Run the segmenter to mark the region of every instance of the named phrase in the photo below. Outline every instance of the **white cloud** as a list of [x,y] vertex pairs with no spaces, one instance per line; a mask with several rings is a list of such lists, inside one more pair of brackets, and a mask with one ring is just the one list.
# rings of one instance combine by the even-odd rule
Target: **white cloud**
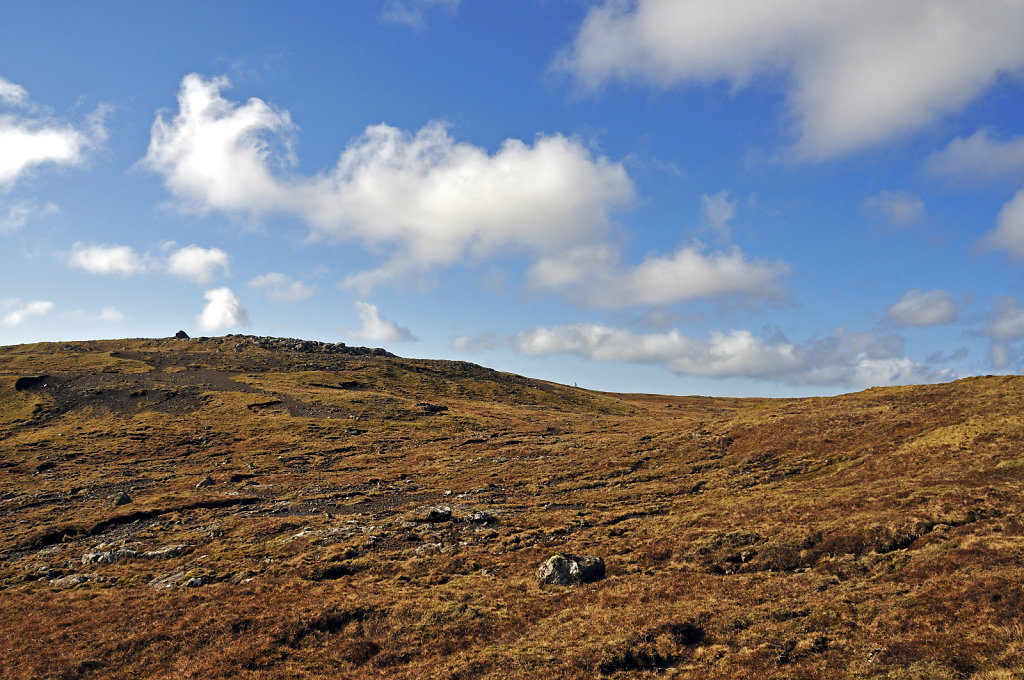
[[389,0],[380,15],[380,19],[385,22],[405,25],[418,30],[425,28],[426,23],[425,12],[434,7],[442,7],[453,12],[458,6],[461,0]]
[[100,312],[98,317],[101,321],[114,323],[123,321],[125,319],[125,315],[121,311],[114,307],[103,307]]
[[377,342],[400,342],[416,340],[410,330],[380,316],[377,305],[357,300],[354,305],[358,313],[361,324],[359,329],[348,331],[352,336],[364,341]]
[[132,247],[121,245],[110,245],[102,244],[88,245],[79,242],[74,244],[68,263],[72,267],[97,275],[118,275],[124,277],[128,277],[143,273],[149,269],[147,262]]
[[55,306],[53,302],[47,301],[31,301],[24,305],[14,309],[4,316],[2,323],[8,326],[18,326],[32,316],[42,316],[50,313]]
[[1006,341],[1024,339],[1024,310],[1018,302],[1011,298],[1002,298],[996,301],[991,323],[986,330],[985,334],[997,341]]
[[229,274],[229,255],[219,248],[203,248],[193,244],[174,251],[162,262],[149,253],[140,254],[132,247],[125,245],[75,243],[67,261],[70,266],[96,275],[117,275],[128,277],[152,271],[159,271],[200,284],[210,283],[218,274]]
[[28,93],[23,87],[0,77],[0,103],[3,103],[14,106],[18,106],[27,103],[28,99]]
[[967,357],[970,351],[965,347],[961,347],[956,350],[948,354],[940,351],[929,355],[926,359],[926,363],[949,363],[961,360]]
[[909,290],[899,301],[886,308],[886,319],[895,324],[905,326],[932,326],[950,323],[956,320],[958,316],[957,306],[950,293],[944,290],[934,290],[923,292],[919,289]]
[[0,234],[12,233],[24,227],[30,219],[41,217],[60,211],[54,203],[47,203],[41,206],[31,201],[23,201],[6,207],[6,215],[0,213]]
[[229,258],[226,252],[217,248],[206,249],[193,244],[179,249],[170,255],[167,262],[166,269],[169,274],[201,284],[206,284],[213,280],[219,273],[225,275],[229,273]]
[[301,281],[294,280],[288,275],[277,272],[272,272],[255,277],[247,284],[253,289],[260,292],[273,302],[298,302],[308,298],[314,294],[315,289]]
[[729,200],[727,192],[723,190],[713,195],[701,194],[701,204],[702,220],[707,226],[716,231],[728,234],[728,225],[735,216],[736,210],[736,202]]
[[785,263],[750,260],[737,248],[705,254],[698,246],[684,247],[667,256],[651,255],[635,266],[622,265],[617,251],[604,246],[574,248],[566,253],[541,259],[527,271],[527,275],[532,287],[559,291],[572,301],[590,307],[614,309],[677,304],[700,298],[720,298],[731,295],[739,295],[762,300],[776,300],[784,295],[778,279],[790,271]]
[[493,332],[487,332],[482,334],[474,336],[466,335],[459,335],[452,339],[451,346],[453,350],[461,352],[474,353],[495,349],[505,343],[507,339]]
[[989,359],[992,366],[995,370],[1006,370],[1017,357],[1017,353],[1015,349],[1004,343],[992,343],[989,352]]
[[861,206],[869,213],[883,220],[891,226],[899,228],[908,227],[921,222],[925,216],[925,205],[919,197],[906,191],[883,191],[864,200]]
[[748,331],[712,332],[707,340],[685,336],[676,330],[656,333],[637,333],[605,325],[580,323],[549,328],[542,327],[518,333],[512,343],[517,352],[529,355],[571,354],[599,361],[619,361],[660,365],[677,374],[722,378],[737,377],[774,380],[795,385],[824,385],[862,388],[875,385],[903,384],[951,379],[955,376],[951,371],[930,369],[903,356],[903,340],[897,336],[868,333],[851,333],[841,329],[829,337],[802,345],[794,344],[781,337],[769,339],[758,338]]
[[295,129],[288,114],[254,98],[240,106],[220,96],[229,83],[225,78],[206,79],[194,74],[184,77],[178,97],[179,110],[173,119],[156,118],[144,164],[163,176],[168,188],[190,209],[246,213],[255,216],[275,212],[296,215],[306,221],[314,238],[359,241],[376,250],[392,251],[392,259],[381,268],[349,277],[346,284],[365,290],[375,284],[511,249],[544,254],[600,239],[609,229],[612,211],[632,202],[633,186],[622,164],[595,157],[581,142],[559,135],[538,136],[532,144],[509,138],[494,152],[454,140],[442,123],[432,123],[412,134],[384,124],[370,126],[342,152],[334,169],[306,178],[285,172],[294,161],[289,138]]
[[976,180],[1020,179],[1024,178],[1024,136],[1008,138],[999,138],[992,130],[983,129],[966,138],[956,138],[945,149],[932,153],[927,160],[926,168],[930,173],[958,180]]
[[246,309],[230,289],[226,287],[207,290],[204,294],[207,303],[198,317],[198,322],[201,329],[205,331],[213,332],[233,327],[246,325],[248,321]]
[[989,325],[980,331],[980,335],[987,336],[991,341],[989,356],[990,361],[994,370],[1005,370],[1016,360],[1020,353],[1020,341],[1024,339],[1024,308],[1016,299],[1006,297],[997,299],[991,313]]
[[963,2],[959,0],[862,0],[854,3],[847,0],[735,0],[727,3],[720,0],[609,0],[589,10],[572,47],[564,54],[559,65],[573,73],[584,87],[595,88],[612,79],[638,79],[660,86],[728,81],[738,90],[760,77],[787,76],[782,82],[789,84],[788,106],[798,126],[797,156],[814,159],[842,155],[916,130],[960,109],[994,84],[999,77],[1024,67],[1024,5],[1016,2]]
[[996,229],[990,232],[979,242],[979,246],[984,249],[1000,249],[1008,251],[1015,258],[1024,259],[1024,189],[1020,189],[1010,201],[1003,206],[997,218]]
[[[108,111],[108,107],[100,107],[95,113],[89,116],[84,127],[79,127],[41,115],[29,116],[10,113],[0,114],[0,191],[9,190],[14,184],[38,166],[46,164],[73,166],[84,162],[88,151],[106,138],[103,119]],[[29,104],[27,90],[0,77],[0,104],[26,108]]]

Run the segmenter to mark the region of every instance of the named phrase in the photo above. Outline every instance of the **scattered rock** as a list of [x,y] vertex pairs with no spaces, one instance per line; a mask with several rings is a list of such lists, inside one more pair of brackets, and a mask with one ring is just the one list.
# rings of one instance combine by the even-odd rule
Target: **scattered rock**
[[203,488],[211,486],[215,484],[213,479],[209,474],[201,480],[201,481],[197,483],[195,488],[200,489],[198,488]]
[[203,579],[198,577],[194,577],[189,579],[183,583],[183,587],[190,588],[201,587],[204,583]]
[[185,553],[189,546],[180,544],[173,544],[143,553],[141,557],[148,559],[167,559],[179,556]]
[[131,497],[125,492],[120,492],[112,497],[112,502],[115,507],[124,505],[132,503]]
[[436,505],[432,506],[426,506],[418,510],[413,518],[414,521],[433,523],[447,522],[452,520],[452,507],[448,505]]
[[448,411],[448,407],[443,405],[439,405],[426,402],[419,402],[415,406],[422,408],[426,414],[431,415]]
[[538,585],[573,585],[592,582],[604,579],[606,572],[604,560],[599,557],[561,553],[548,558],[540,567],[537,572]]
[[133,550],[122,548],[121,549],[105,551],[97,551],[86,553],[82,556],[81,560],[82,564],[113,564],[123,559],[129,559],[138,557],[138,553]]
[[68,588],[92,581],[100,580],[99,575],[92,573],[83,573],[79,574],[72,574],[51,580],[50,585],[57,588]]
[[164,574],[153,579],[147,584],[154,589],[162,590],[174,588],[180,586],[186,579],[186,571],[180,570]]
[[486,525],[494,523],[497,521],[495,517],[486,511],[475,511],[466,516],[466,521],[470,523],[477,524]]
[[180,340],[183,339],[189,339],[189,336],[184,330],[180,330],[175,334],[175,338]]

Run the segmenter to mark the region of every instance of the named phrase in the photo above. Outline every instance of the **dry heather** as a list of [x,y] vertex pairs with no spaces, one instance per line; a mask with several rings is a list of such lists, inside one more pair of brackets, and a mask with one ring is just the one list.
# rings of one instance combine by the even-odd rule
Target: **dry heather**
[[[1001,680],[1024,676],[1024,557],[1022,377],[983,377],[945,385],[881,389],[833,398],[770,400],[603,394],[532,380],[463,363],[410,360],[344,346],[230,336],[187,340],[128,340],[0,347],[0,674],[5,678],[594,678],[967,678]],[[607,578],[575,587],[538,587],[534,573],[544,559],[558,551],[602,556]]]

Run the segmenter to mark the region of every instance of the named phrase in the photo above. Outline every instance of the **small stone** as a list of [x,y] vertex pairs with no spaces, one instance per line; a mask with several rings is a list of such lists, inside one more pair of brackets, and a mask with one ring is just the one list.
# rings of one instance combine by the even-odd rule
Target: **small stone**
[[198,577],[193,577],[184,582],[183,587],[190,588],[201,587],[204,583],[203,579]]
[[120,506],[132,503],[131,497],[125,492],[120,492],[114,496],[112,500],[114,506]]
[[209,474],[201,480],[201,481],[197,483],[195,488],[200,489],[198,488],[203,488],[211,486],[215,484],[213,479]]

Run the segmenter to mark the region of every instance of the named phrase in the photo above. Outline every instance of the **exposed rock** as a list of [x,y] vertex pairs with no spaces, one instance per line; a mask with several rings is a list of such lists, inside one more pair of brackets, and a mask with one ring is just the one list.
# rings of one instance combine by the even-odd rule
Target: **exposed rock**
[[88,582],[100,580],[99,575],[92,573],[82,573],[80,574],[72,574],[51,580],[50,585],[57,588],[67,588],[76,586]]
[[433,506],[428,506],[418,509],[413,518],[414,521],[418,521],[432,523],[438,523],[452,521],[452,507],[448,505],[435,505]]
[[201,481],[197,483],[195,488],[200,489],[198,488],[203,488],[211,486],[215,484],[213,479],[209,474],[201,480]]
[[468,523],[487,525],[497,521],[495,517],[486,511],[476,511],[467,515],[465,519]]
[[604,560],[599,557],[561,553],[548,558],[540,567],[537,572],[537,577],[539,585],[574,585],[596,581],[604,578],[606,573]]
[[97,551],[86,553],[82,556],[81,560],[82,564],[113,564],[123,559],[129,559],[138,557],[138,553],[133,550],[121,548],[121,549],[105,551]]
[[160,590],[174,588],[181,585],[186,579],[186,572],[179,570],[158,576],[147,583],[152,588]]
[[125,492],[120,492],[112,497],[112,501],[114,506],[120,506],[132,503],[131,497]]
[[449,410],[447,406],[434,404],[426,402],[419,402],[415,406],[422,408],[426,414],[431,415],[448,411]]
[[189,336],[184,330],[180,330],[175,334],[175,338],[180,340],[183,339],[189,339]]
[[189,579],[183,583],[183,587],[190,588],[201,587],[204,583],[203,579],[198,577],[194,577]]
[[167,559],[179,556],[183,554],[187,550],[189,546],[180,544],[172,544],[143,553],[141,557],[148,559]]

